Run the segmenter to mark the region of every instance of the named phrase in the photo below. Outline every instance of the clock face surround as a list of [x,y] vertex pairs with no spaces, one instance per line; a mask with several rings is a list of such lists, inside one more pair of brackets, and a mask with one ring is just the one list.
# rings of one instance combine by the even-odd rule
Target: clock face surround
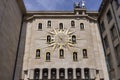
[[72,53],[72,49],[71,48],[75,46],[71,40],[72,40],[72,37],[71,36],[76,32],[72,30],[69,29],[71,28],[67,29],[61,29],[55,28],[57,29],[53,28],[47,32],[50,36],[51,34],[51,38],[53,40],[48,44],[48,48],[52,48],[52,51],[56,51],[54,50],[58,48],[59,49],[67,48],[70,52],[71,51]]

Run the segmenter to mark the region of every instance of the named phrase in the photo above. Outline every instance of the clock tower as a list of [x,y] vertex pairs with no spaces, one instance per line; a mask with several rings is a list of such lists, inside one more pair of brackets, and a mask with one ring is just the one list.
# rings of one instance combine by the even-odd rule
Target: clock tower
[[99,32],[97,22],[98,13],[96,12],[88,11],[85,9],[85,5],[84,3],[83,5],[84,1],[81,7],[79,3],[75,4],[75,8],[74,11],[47,11],[41,12],[43,11],[35,12],[28,12],[26,17],[27,27],[26,39],[24,57],[23,64],[22,75],[21,79],[24,80],[109,80],[107,70],[104,53],[102,46],[102,44]]

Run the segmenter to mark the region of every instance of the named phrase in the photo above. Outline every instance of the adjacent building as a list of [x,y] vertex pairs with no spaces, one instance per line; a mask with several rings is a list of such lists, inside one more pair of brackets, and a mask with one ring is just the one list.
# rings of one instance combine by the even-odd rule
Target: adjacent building
[[100,35],[98,27],[97,19],[98,17],[98,12],[88,11],[86,9],[84,4],[83,2],[81,7],[79,3],[76,3],[74,7],[74,11],[35,11],[27,12],[25,18],[27,24],[26,25],[26,34],[25,47],[22,72],[21,79],[22,80],[72,80],[109,80],[107,69],[104,52]]
[[20,38],[22,26],[23,19],[23,15],[27,12],[25,12],[25,8],[22,0],[0,0],[0,80],[13,80],[14,75],[15,71],[17,58],[19,45]]
[[99,17],[98,19],[100,31],[104,47],[106,58],[108,66],[109,75],[111,80],[120,80],[120,0],[103,0],[103,1],[100,7],[99,12]]

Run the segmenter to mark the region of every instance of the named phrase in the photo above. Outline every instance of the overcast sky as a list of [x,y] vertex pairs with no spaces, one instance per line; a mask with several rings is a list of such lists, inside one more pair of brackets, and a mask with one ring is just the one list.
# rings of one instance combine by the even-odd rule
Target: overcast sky
[[[58,11],[63,10],[61,11],[65,10],[72,11],[73,10],[73,6],[74,2],[79,2],[82,0],[24,0],[25,5],[28,11],[34,11],[45,10],[43,11],[52,10],[56,10]],[[86,6],[88,10],[96,10],[94,11],[98,10],[102,0],[85,0]]]

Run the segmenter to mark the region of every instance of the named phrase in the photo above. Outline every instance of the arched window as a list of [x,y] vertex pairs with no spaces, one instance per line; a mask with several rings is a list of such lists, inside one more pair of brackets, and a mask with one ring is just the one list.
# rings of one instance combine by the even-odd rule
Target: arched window
[[89,57],[87,55],[87,49],[83,49],[83,57],[85,58]]
[[56,70],[57,69],[53,68],[51,70],[51,79],[56,80]]
[[50,27],[51,27],[51,21],[48,21],[47,26]]
[[64,56],[64,50],[62,49],[61,48],[59,52],[60,54],[60,58],[63,58]]
[[46,61],[50,61],[50,52],[47,52],[46,55]]
[[42,30],[42,23],[39,23],[38,28],[38,30]]
[[43,80],[48,80],[48,69],[46,68],[43,69],[43,75],[42,73]]
[[82,23],[80,23],[80,29],[83,30],[84,30],[84,24]]
[[71,79],[69,80],[73,79],[73,70],[74,69],[70,68],[68,70],[68,79]]
[[51,41],[51,36],[49,34],[47,37],[47,42],[50,43]]
[[59,25],[59,29],[63,29],[63,23],[60,23]]
[[39,80],[40,70],[39,69],[35,69],[34,72],[34,80]]
[[59,75],[60,79],[65,79],[65,69],[63,68],[62,67],[59,71]]
[[74,27],[75,27],[75,22],[73,21],[71,21],[71,26]]
[[40,58],[40,49],[37,49],[36,52],[36,58]]
[[77,61],[77,52],[73,52],[73,60],[76,61]]
[[72,37],[72,43],[76,43],[76,36],[74,34]]
[[90,78],[89,68],[85,68],[84,71],[85,79],[89,80]]
[[76,69],[76,74],[77,80],[81,80],[81,69],[79,68]]

